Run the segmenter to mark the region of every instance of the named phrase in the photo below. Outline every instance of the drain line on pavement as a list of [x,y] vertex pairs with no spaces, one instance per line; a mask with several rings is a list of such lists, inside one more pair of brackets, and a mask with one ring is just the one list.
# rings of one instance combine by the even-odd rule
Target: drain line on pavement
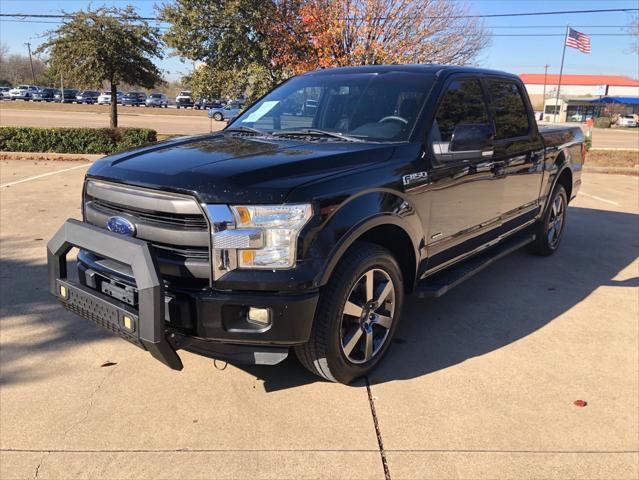
[[380,429],[373,398],[372,392],[370,387],[370,383],[368,377],[365,377],[367,393],[372,416],[376,434],[378,445],[383,467],[386,480],[391,480],[390,472],[387,461]]

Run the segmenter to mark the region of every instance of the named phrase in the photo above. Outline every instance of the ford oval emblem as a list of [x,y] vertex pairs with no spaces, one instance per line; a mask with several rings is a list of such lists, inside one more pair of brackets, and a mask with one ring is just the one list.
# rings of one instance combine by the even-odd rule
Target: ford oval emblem
[[135,225],[132,222],[125,218],[117,216],[112,217],[108,218],[106,226],[109,231],[119,234],[131,237],[135,235],[136,229]]

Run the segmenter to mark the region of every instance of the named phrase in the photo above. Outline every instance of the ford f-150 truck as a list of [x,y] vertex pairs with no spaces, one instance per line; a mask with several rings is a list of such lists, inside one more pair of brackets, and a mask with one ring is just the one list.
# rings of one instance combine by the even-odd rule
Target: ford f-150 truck
[[[248,108],[219,133],[175,139],[100,159],[87,172],[82,199],[83,221],[69,219],[48,243],[49,287],[66,308],[137,345],[173,369],[182,369],[179,349],[238,363],[277,364],[294,350],[304,367],[328,380],[347,383],[370,372],[384,355],[397,327],[407,294],[429,299],[441,295],[503,255],[525,246],[539,256],[555,253],[565,231],[568,202],[577,194],[585,154],[582,131],[572,127],[538,128],[524,87],[518,76],[482,69],[429,65],[387,65],[318,70],[288,80]],[[77,247],[78,279],[67,273],[67,253]]]

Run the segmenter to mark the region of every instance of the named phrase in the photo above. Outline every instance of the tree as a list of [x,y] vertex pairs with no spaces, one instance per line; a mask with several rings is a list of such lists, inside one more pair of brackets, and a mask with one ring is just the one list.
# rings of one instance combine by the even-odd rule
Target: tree
[[208,79],[217,83],[221,95],[229,95],[238,89],[238,85],[247,88],[250,99],[258,97],[297,71],[295,67],[309,45],[304,43],[305,36],[302,31],[299,10],[303,4],[302,0],[178,0],[161,6],[159,13],[162,20],[171,24],[164,37],[167,44],[184,58],[206,64],[209,68],[201,72],[195,71],[192,76],[194,89],[199,89],[198,81]]
[[471,62],[488,43],[488,36],[480,19],[468,17],[469,7],[464,1],[442,0],[309,0],[301,9],[302,18],[317,56],[316,60],[319,67],[389,63],[435,63],[464,65]]
[[[26,55],[14,54],[10,54],[7,46],[0,43],[0,84],[6,85],[29,84],[33,82],[29,57]],[[33,68],[36,79],[36,83],[42,85],[51,85],[51,73],[47,63],[38,58],[33,58]]]
[[71,19],[59,27],[47,33],[47,41],[38,48],[37,52],[44,52],[48,54],[51,67],[82,87],[91,87],[106,81],[110,84],[111,96],[111,127],[117,127],[117,86],[122,82],[147,88],[151,88],[162,82],[161,73],[153,62],[153,58],[162,58],[161,48],[162,44],[159,29],[150,25],[139,16],[132,6],[124,8],[110,7],[101,7],[95,10],[79,11],[69,15]]

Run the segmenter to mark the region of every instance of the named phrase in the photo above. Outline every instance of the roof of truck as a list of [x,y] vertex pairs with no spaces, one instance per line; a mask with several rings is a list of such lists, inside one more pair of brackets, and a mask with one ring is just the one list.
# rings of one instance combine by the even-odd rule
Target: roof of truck
[[360,73],[380,73],[397,72],[438,74],[442,72],[453,73],[495,74],[497,75],[518,78],[516,75],[506,72],[481,68],[450,65],[428,64],[390,64],[388,65],[373,65],[355,66],[320,69],[308,72],[304,75],[329,75],[339,73],[351,74]]

